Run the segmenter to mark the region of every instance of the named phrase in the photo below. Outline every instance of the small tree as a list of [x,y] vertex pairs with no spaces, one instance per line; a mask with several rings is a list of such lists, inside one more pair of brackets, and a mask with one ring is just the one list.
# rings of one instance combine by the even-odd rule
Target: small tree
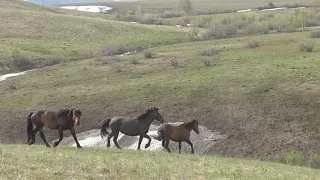
[[305,28],[307,24],[308,21],[307,21],[309,17],[309,15],[308,11],[307,11],[301,10],[303,11],[299,11],[297,19],[298,23],[300,24],[302,28]]
[[268,5],[270,8],[275,8],[275,6],[273,2],[269,2]]
[[187,14],[191,14],[191,13],[193,10],[193,6],[191,2],[189,1],[191,0],[180,0],[180,5],[179,3],[180,7],[179,5],[181,11],[186,13]]

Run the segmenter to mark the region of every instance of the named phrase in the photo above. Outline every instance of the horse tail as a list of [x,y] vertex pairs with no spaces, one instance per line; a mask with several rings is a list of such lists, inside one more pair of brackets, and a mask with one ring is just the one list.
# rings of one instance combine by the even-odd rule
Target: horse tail
[[103,138],[103,137],[107,135],[108,134],[109,134],[107,131],[108,127],[109,129],[109,124],[111,120],[112,119],[109,119],[105,120],[102,124],[100,133],[102,140]]
[[164,130],[160,130],[159,129],[158,134],[157,136],[152,135],[150,136],[157,140],[160,141],[164,138]]
[[27,128],[28,142],[30,142],[32,136],[33,130],[33,125],[31,119],[32,114],[33,116],[33,112],[32,112],[28,115],[27,122]]

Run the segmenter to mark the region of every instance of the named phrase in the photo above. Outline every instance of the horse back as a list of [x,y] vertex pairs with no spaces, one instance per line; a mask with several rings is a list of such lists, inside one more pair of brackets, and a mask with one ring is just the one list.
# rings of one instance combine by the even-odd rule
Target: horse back
[[171,140],[179,142],[180,141],[184,141],[189,139],[190,137],[190,131],[180,122],[176,122],[178,123],[168,123],[164,125],[163,126],[162,128],[165,133]]
[[58,125],[56,112],[50,111],[41,110],[36,112],[31,116],[33,123],[39,127],[43,126],[47,127],[51,129],[57,129]]

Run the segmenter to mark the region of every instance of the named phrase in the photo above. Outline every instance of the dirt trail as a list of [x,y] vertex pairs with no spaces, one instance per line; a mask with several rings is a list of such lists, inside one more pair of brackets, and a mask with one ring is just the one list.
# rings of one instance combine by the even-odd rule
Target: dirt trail
[[[222,140],[226,138],[226,135],[222,135],[218,132],[214,132],[202,126],[199,126],[200,134],[196,134],[192,130],[190,138],[194,145],[195,153],[202,154],[206,153],[218,140]],[[83,147],[106,147],[106,138],[101,139],[100,134],[100,129],[94,129],[77,134],[79,142]],[[118,143],[122,148],[127,149],[136,149],[138,144],[138,136],[132,137],[124,135],[120,132],[118,139]],[[162,146],[160,141],[158,141],[152,138],[151,145],[149,148],[145,149],[144,146],[148,140],[144,138],[141,146],[142,150],[157,151],[165,151]],[[61,141],[61,145],[69,145],[76,146],[74,141],[72,137],[66,137]],[[148,135],[156,135],[158,126],[154,125],[151,125]],[[182,143],[182,152],[191,152],[190,146],[186,143]],[[172,150],[178,150],[178,143],[170,141],[169,148]],[[115,147],[113,142],[111,139],[111,147]]]

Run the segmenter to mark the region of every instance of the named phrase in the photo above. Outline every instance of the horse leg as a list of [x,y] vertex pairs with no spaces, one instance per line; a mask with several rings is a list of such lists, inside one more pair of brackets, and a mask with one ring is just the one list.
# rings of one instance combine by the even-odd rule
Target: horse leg
[[119,133],[120,132],[115,133],[113,140],[114,142],[114,143],[118,149],[120,149],[122,148],[118,145],[117,140]]
[[39,128],[39,130],[40,136],[46,145],[46,147],[50,147],[50,146],[47,142],[44,135],[43,130],[43,128]]
[[72,127],[70,130],[71,133],[76,143],[77,147],[78,148],[82,148],[79,143],[76,136],[74,128]]
[[170,140],[166,140],[165,143],[165,147],[170,154],[171,152],[169,148],[169,144]]
[[162,146],[165,147],[165,141],[166,140],[162,139]]
[[179,142],[179,153],[181,153],[181,142]]
[[194,153],[193,145],[191,141],[189,140],[185,141],[191,146],[191,150],[193,150],[190,152]]
[[32,134],[31,139],[28,144],[31,145],[35,143],[35,136],[36,134],[39,130],[37,127],[36,128],[32,130]]
[[148,139],[148,142],[145,146],[145,148],[148,148],[151,144],[151,137],[149,135],[145,134],[144,133],[143,137]]
[[59,129],[59,140],[54,143],[53,147],[54,147],[58,146],[61,141],[63,138],[63,129],[59,127],[58,131]]
[[141,134],[139,137],[138,147],[137,150],[140,150],[140,147],[143,137]]
[[108,133],[107,142],[107,147],[110,147],[110,141],[113,136],[114,136],[113,132],[112,131],[109,135]]

